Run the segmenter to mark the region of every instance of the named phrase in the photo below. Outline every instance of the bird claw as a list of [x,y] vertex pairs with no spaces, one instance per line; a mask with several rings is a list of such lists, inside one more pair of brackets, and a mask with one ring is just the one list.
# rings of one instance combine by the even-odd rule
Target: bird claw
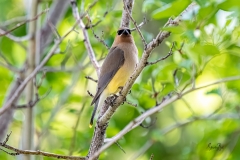
[[107,103],[111,106],[115,105],[116,104],[115,101],[118,97],[116,94],[112,94],[114,95],[109,98],[109,103]]
[[119,86],[118,89],[120,90],[119,93],[121,95],[123,88],[123,86]]

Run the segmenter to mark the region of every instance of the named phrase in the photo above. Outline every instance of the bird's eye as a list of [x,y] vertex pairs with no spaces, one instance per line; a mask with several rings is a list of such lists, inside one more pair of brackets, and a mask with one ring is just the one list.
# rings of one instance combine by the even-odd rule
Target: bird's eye
[[125,31],[123,30],[119,30],[117,31],[118,35],[120,35]]

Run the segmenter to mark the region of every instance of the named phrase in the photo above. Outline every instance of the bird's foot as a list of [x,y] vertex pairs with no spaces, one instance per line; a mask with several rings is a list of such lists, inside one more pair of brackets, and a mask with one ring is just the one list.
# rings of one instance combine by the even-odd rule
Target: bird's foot
[[115,105],[116,104],[115,101],[118,97],[118,95],[114,94],[110,97],[109,98],[109,103],[107,103],[111,106]]
[[123,86],[120,86],[118,87],[119,93],[121,95],[123,88]]

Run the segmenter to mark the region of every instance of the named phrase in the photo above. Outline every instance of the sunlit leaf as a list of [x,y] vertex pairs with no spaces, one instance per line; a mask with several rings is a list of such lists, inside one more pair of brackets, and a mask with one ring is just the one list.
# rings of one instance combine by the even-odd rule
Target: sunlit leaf
[[168,18],[172,16],[176,16],[180,13],[190,4],[190,0],[177,0],[173,2],[165,5],[158,9],[154,11],[153,10],[152,17],[155,19],[159,19]]

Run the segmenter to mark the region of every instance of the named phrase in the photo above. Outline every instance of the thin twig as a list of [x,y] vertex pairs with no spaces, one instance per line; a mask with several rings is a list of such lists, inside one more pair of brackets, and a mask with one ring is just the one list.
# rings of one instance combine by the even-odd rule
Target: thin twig
[[[83,23],[82,19],[79,14],[78,7],[77,9],[77,4],[76,0],[71,0],[72,9],[73,15],[76,20],[76,21],[81,29],[84,37],[84,43],[86,48],[88,52],[89,57],[93,65],[96,70],[98,76],[99,78],[100,72],[100,67],[97,60],[96,59],[94,52],[91,45],[87,31],[85,28],[85,24]],[[89,8],[94,6],[95,5],[97,1],[96,1],[92,4],[91,4]],[[87,10],[86,13],[88,12]]]
[[8,69],[13,72],[18,73],[22,72],[23,70],[17,68],[10,63],[4,55],[0,52],[0,57],[6,62],[4,63],[0,61],[0,66],[1,66]]
[[36,89],[39,89],[42,84],[42,83],[46,76],[46,72],[44,71],[42,74],[42,75],[38,83],[37,85],[36,83]]
[[96,83],[99,81],[97,80],[96,80],[89,76],[85,76],[85,78],[91,80]]
[[0,36],[2,36],[6,35],[11,32],[25,24],[29,22],[37,20],[40,16],[49,11],[48,7],[47,9],[46,9],[34,17],[35,18],[29,19],[27,20],[16,25],[16,26],[9,30],[2,33],[1,31]]
[[[104,134],[106,130],[106,128],[110,119],[118,107],[121,105],[133,84],[142,71],[146,66],[146,63],[151,53],[156,47],[160,45],[164,39],[170,36],[170,32],[166,31],[163,31],[158,34],[155,39],[148,44],[142,55],[142,57],[135,70],[123,88],[121,92],[122,97],[121,95],[116,99],[114,104],[110,107],[108,107],[104,105],[100,113],[101,117],[98,118],[97,123],[97,127],[95,127],[95,131],[94,135],[88,155],[89,157],[90,155],[89,160],[95,160],[100,154],[103,151],[114,143],[108,143],[101,147],[101,145],[94,142],[95,137],[97,136],[98,140],[101,144],[104,139]],[[122,130],[119,133],[115,138],[118,139],[134,128],[140,125],[144,119],[140,117],[145,115],[145,114],[149,112],[147,111],[141,115],[138,120],[137,118],[133,121],[127,126]],[[123,13],[121,25],[123,27],[128,27],[129,25],[129,17],[125,10]],[[164,104],[164,106],[170,103],[174,100],[176,100],[173,98],[179,98],[178,96],[174,96],[167,100],[162,102],[159,106],[161,106],[160,109]],[[183,16],[181,15],[187,11],[183,11],[171,24],[177,25],[180,21],[182,17]],[[151,115],[154,110],[154,113],[161,110],[157,107],[149,110],[151,113]],[[195,4],[197,4],[193,2],[185,9],[187,10],[192,9]],[[130,6],[130,13],[134,2],[129,0],[128,3],[130,3],[129,8]],[[159,110],[155,110],[155,109],[159,109]],[[99,145],[96,147],[94,146]]]
[[134,17],[132,17],[127,5],[126,6],[125,0],[123,0],[124,7],[128,14],[128,15],[132,21],[135,27],[141,38],[142,42],[144,46],[144,49],[146,49],[147,45],[146,41],[143,36],[137,24],[137,22],[132,18]]
[[[91,24],[91,27],[90,25],[86,25],[85,28],[86,29],[90,29],[90,27],[94,28],[96,26],[103,21],[102,20],[102,19],[98,21],[94,24]],[[110,11],[106,11],[103,16],[103,19],[106,17],[109,12]]]
[[73,136],[71,142],[71,144],[69,148],[69,155],[71,156],[74,150],[76,141],[77,129],[77,128],[79,124],[82,113],[85,107],[86,103],[83,103],[83,104],[80,111],[79,110],[77,120],[73,129]]
[[12,132],[11,131],[9,135],[8,133],[7,136],[4,142],[0,142],[0,146],[4,148],[8,149],[15,152],[16,153],[11,153],[6,151],[1,148],[0,149],[1,150],[10,155],[15,156],[22,154],[25,155],[42,155],[42,156],[55,158],[62,159],[66,159],[79,160],[83,160],[87,159],[85,157],[71,156],[60,155],[52,153],[40,151],[41,150],[36,151],[28,150],[24,150],[18,149],[6,144],[9,139],[9,138]]
[[94,95],[91,93],[90,92],[88,89],[87,92],[88,93],[90,97],[94,98]]
[[51,124],[54,118],[60,110],[64,105],[69,98],[69,97],[77,83],[81,74],[81,70],[80,72],[79,70],[73,74],[71,81],[64,89],[63,91],[59,96],[58,101],[57,101],[55,106],[53,107],[51,112],[50,115],[46,121],[45,119],[45,124],[43,126],[38,138],[35,149],[38,149],[41,144],[44,140],[43,139],[47,137],[47,133],[49,133],[49,127]]
[[126,100],[125,102],[130,105],[134,107],[138,107],[136,106],[138,105],[131,102]]
[[15,17],[11,19],[7,20],[0,25],[1,27],[5,27],[10,25],[14,23],[20,23],[20,22],[28,20],[27,19],[27,17],[26,16],[22,16],[20,17]]
[[1,62],[0,61],[0,66],[1,66],[15,73],[20,73],[21,71],[21,70],[9,64],[5,64]]
[[5,144],[4,144],[0,142],[0,146],[4,148],[8,149],[12,151],[14,151],[17,153],[11,153],[7,152],[4,150],[0,148],[0,150],[2,150],[8,154],[13,156],[22,155],[41,155],[41,156],[54,158],[61,159],[66,159],[70,160],[68,159],[75,160],[86,160],[86,158],[85,157],[73,156],[68,156],[56,154],[42,151],[38,150],[37,151],[29,150],[24,150],[18,149],[9,145]]
[[9,31],[6,31],[0,28],[0,36],[3,36],[4,35],[8,38],[14,41],[15,42],[19,42],[26,41],[32,38],[32,35],[27,34],[27,35],[20,37],[15,36],[9,33],[5,33]]
[[122,152],[126,154],[125,150],[124,150],[118,142],[115,142],[115,144],[119,147]]
[[185,98],[180,99],[183,101],[192,114],[194,117],[196,115],[189,103],[188,103],[186,99],[185,101]]
[[[144,17],[143,22],[141,22],[138,26],[139,29],[143,27],[148,21],[146,18],[147,17]],[[131,31],[135,31],[136,29],[137,28],[133,28],[132,30],[131,28]]]
[[51,87],[43,96],[39,97],[39,95],[37,91],[38,91],[38,89],[35,83],[37,82],[34,82],[35,90],[36,94],[35,92],[35,100],[31,100],[28,104],[17,105],[13,104],[12,106],[16,109],[29,108],[31,108],[35,106],[39,101],[43,99],[50,93],[51,89]]
[[213,120],[230,119],[238,119],[240,118],[239,115],[235,114],[223,114],[215,115],[213,114],[215,112],[211,113],[211,114],[197,117],[193,117],[171,125],[166,127],[167,128],[161,129],[161,134],[164,135],[168,134],[169,133],[175,129],[178,128],[185,126],[196,121],[203,120]]
[[35,106],[40,100],[39,96],[37,94],[35,100],[31,101],[27,104],[19,105],[14,106],[15,109],[30,108],[31,108]]
[[[98,1],[99,0],[95,0],[94,2],[89,5],[87,9],[84,13],[80,15],[80,19],[83,19],[87,14],[88,12],[89,14],[90,9],[94,7]],[[78,14],[80,13],[78,12],[77,12]],[[72,0],[71,1],[72,4]],[[74,1],[76,0],[73,0]],[[77,5],[76,4],[76,6],[77,6]]]
[[172,43],[172,48],[171,46],[170,50],[166,56],[159,59],[153,62],[147,62],[146,65],[152,65],[164,60],[171,56],[173,53],[173,47],[175,46],[175,42]]
[[34,70],[21,84],[18,88],[14,93],[10,99],[5,103],[3,107],[0,108],[0,115],[1,115],[11,107],[13,102],[18,98],[30,80],[33,79],[38,72],[51,57],[54,53],[56,49],[57,49],[59,45],[63,40],[64,39],[71,33],[76,26],[76,23],[61,39],[57,40],[55,44],[50,50],[46,56],[42,61]]
[[49,46],[53,41],[53,34],[48,23],[49,20],[54,26],[57,26],[58,23],[63,20],[63,18],[67,11],[69,7],[69,1],[60,1],[56,0],[58,1],[52,1],[48,14],[45,17],[43,21],[43,23],[41,26],[41,30],[39,27],[39,38],[40,44],[38,48],[39,49],[38,53],[40,54],[39,56],[40,58],[40,55],[44,55],[45,53],[44,51],[48,45]]
[[7,145],[5,144],[7,143],[12,132],[12,131],[8,134],[7,135],[7,136],[4,142],[3,141],[3,145]]
[[58,38],[56,39],[60,39],[61,37],[56,28],[51,21],[47,20],[47,22],[55,36]]
[[[90,25],[90,27],[95,38],[101,43],[109,50],[110,49],[108,45],[105,43],[104,39],[102,39],[98,36],[96,35],[92,26],[92,21],[89,15],[88,14],[88,18]],[[85,26],[85,28],[86,28],[86,27]]]
[[[238,80],[240,80],[240,76],[233,76],[235,77],[230,77],[219,80],[216,81],[199,87],[189,89],[189,90],[181,94],[181,96],[177,95],[173,96],[170,98],[164,101],[160,104],[154,107],[153,107],[136,118],[131,122],[115,136],[112,139],[111,137],[112,141],[107,143],[91,157],[88,159],[91,160],[95,158],[95,157],[105,150],[110,146],[117,141],[127,133],[131,130],[137,127],[138,125],[142,123],[142,121],[151,115],[162,110],[163,108],[176,101],[185,95],[200,89],[204,88],[221,83]],[[237,113],[236,116],[230,116],[233,118],[239,118],[239,116]],[[219,118],[220,117],[215,117],[215,119]],[[226,116],[229,117],[229,115]]]

